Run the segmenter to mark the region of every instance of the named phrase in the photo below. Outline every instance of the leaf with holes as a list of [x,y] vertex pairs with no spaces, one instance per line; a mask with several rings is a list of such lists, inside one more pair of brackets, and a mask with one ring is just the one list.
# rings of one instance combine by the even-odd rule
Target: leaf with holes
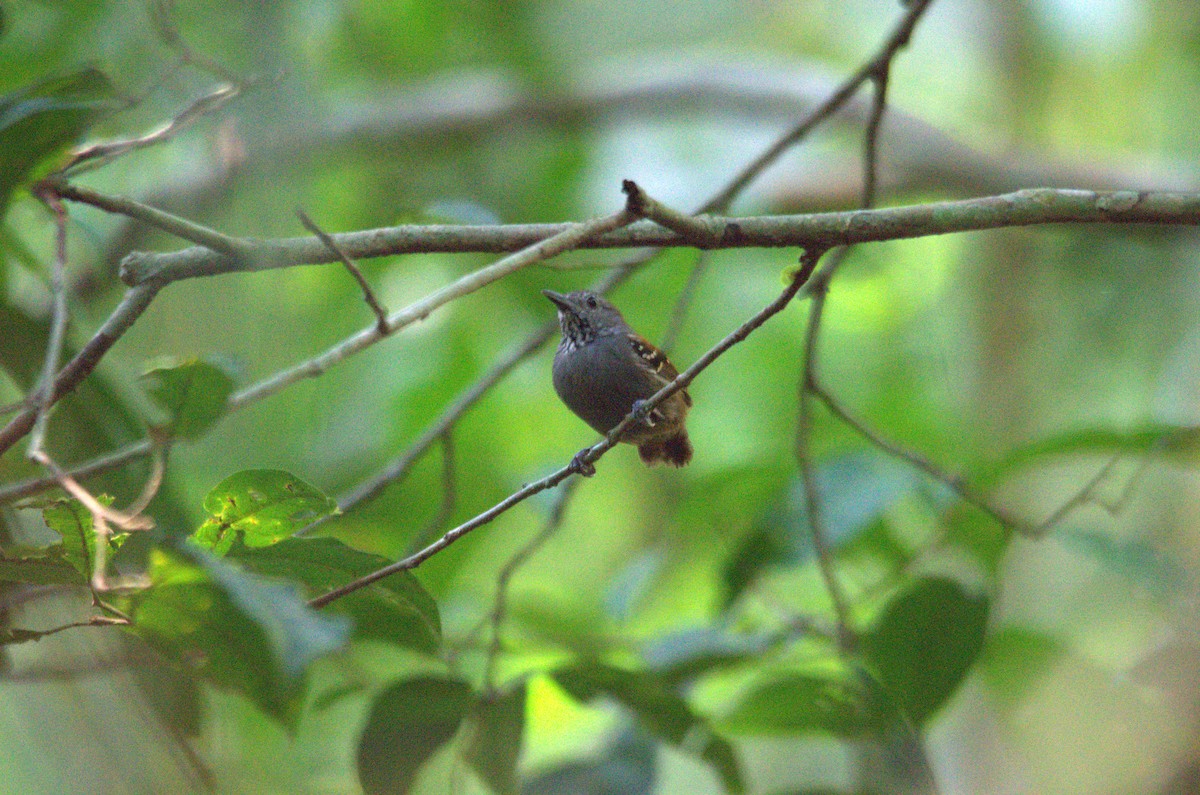
[[244,470],[227,478],[211,490],[203,502],[209,517],[194,534],[194,538],[201,546],[223,556],[240,535],[247,547],[264,547],[288,537],[315,520],[337,511],[336,503],[314,487],[283,470]]

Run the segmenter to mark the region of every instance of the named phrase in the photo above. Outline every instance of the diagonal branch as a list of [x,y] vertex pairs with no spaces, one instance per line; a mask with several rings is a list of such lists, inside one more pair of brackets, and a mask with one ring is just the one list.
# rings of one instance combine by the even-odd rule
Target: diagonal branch
[[[84,346],[57,375],[49,399],[52,404],[72,390],[88,375],[93,371],[101,359],[116,342],[134,323],[148,307],[164,284],[160,282],[152,281],[127,290],[125,296],[113,312]],[[12,418],[0,432],[0,455],[33,429],[37,414],[36,407],[26,406]]]
[[433,311],[458,298],[465,296],[517,271],[575,248],[592,237],[632,223],[637,217],[626,208],[614,214],[590,221],[570,225],[556,235],[539,241],[490,265],[467,274],[443,288],[394,313],[387,318],[388,334],[381,333],[376,324],[337,344],[315,357],[278,373],[230,397],[229,408],[235,409],[270,396],[299,380],[318,376],[337,363],[412,324],[429,316]]
[[875,56],[846,81],[823,103],[819,106],[801,123],[783,136],[733,179],[726,188],[706,204],[699,212],[713,212],[726,209],[738,195],[784,153],[849,102],[866,81],[877,78],[881,71],[886,71],[897,52],[908,44],[915,26],[933,0],[911,0],[907,11]]
[[[87,204],[110,213],[123,215],[142,222],[187,241],[198,244],[211,254],[232,257],[240,261],[240,253],[253,249],[252,244],[209,228],[194,222],[127,198],[111,196],[72,184],[61,178],[54,178],[51,183],[54,189],[62,198]],[[250,268],[252,263],[242,262],[246,268]]]
[[[315,608],[323,607],[340,598],[400,571],[413,569],[473,530],[488,523],[531,496],[557,485],[579,471],[582,466],[593,464],[616,444],[621,435],[638,419],[638,411],[634,411],[610,431],[604,440],[576,455],[572,462],[542,479],[527,485],[485,511],[449,531],[438,540],[418,552],[313,599],[308,603]],[[734,345],[742,341],[771,317],[784,309],[799,292],[815,268],[824,251],[814,251],[803,254],[800,268],[780,296],[724,338],[667,385],[641,404],[639,411],[648,411],[676,392],[687,387],[696,377]]]

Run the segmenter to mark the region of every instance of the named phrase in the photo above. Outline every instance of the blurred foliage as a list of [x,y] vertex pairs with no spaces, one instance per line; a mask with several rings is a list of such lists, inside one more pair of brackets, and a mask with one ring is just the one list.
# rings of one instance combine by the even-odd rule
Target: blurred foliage
[[[613,450],[567,503],[561,525],[507,580],[504,622],[494,626],[498,581],[507,563],[553,520],[555,493],[532,498],[427,561],[314,611],[307,601],[388,564],[563,464],[594,436],[553,397],[549,344],[486,394],[452,429],[453,444],[425,455],[372,502],[339,514],[335,500],[397,459],[465,388],[554,316],[539,290],[590,286],[625,253],[582,251],[513,275],[267,400],[239,406],[238,391],[314,355],[374,322],[353,279],[332,264],[173,283],[49,420],[48,449],[65,465],[86,461],[155,432],[171,442],[164,486],[149,507],[156,531],[112,538],[113,577],[131,587],[103,597],[105,616],[132,626],[53,630],[91,617],[95,534],[90,513],[54,493],[0,508],[0,742],[0,790],[27,792],[861,792],[931,771],[946,792],[1167,793],[1198,770],[1196,440],[1200,419],[1200,243],[1192,230],[1088,227],[1004,230],[858,247],[834,280],[819,344],[822,384],[868,429],[965,478],[1022,526],[1007,528],[820,408],[813,439],[818,503],[858,643],[839,646],[794,451],[798,381],[808,306],[801,300],[718,361],[692,385],[695,461],[683,471],[645,470],[630,447]],[[28,189],[80,141],[132,138],[157,128],[231,76],[247,83],[242,96],[174,138],[78,176],[80,185],[144,201],[234,236],[299,236],[298,204],[331,233],[422,220],[471,223],[561,221],[605,214],[620,206],[623,177],[683,211],[698,206],[866,59],[904,9],[896,2],[485,2],[11,0],[0,9],[0,406],[22,400],[35,385],[48,337],[54,223]],[[882,153],[883,206],[1034,187],[1199,189],[1200,6],[1191,3],[937,0],[893,66]],[[670,354],[683,367],[774,297],[795,251],[671,251],[654,258],[612,294],[635,328],[658,342],[695,267],[703,266]],[[861,114],[844,113],[788,155],[736,201],[735,212],[765,213],[853,206],[861,174]],[[126,219],[70,204],[68,357],[93,335],[123,294],[115,266],[131,250],[175,250],[183,244]],[[397,310],[492,259],[442,253],[359,262],[384,305]],[[149,467],[140,460],[86,481],[119,508],[136,499]],[[0,458],[0,485],[42,473],[13,449]],[[1072,508],[1040,538],[1022,536],[1066,507]]]

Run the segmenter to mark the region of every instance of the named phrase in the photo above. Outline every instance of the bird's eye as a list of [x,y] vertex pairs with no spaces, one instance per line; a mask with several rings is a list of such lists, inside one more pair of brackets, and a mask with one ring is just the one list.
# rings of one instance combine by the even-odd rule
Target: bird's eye
[[588,296],[585,302],[588,308],[595,309],[597,306],[597,300],[595,296]]

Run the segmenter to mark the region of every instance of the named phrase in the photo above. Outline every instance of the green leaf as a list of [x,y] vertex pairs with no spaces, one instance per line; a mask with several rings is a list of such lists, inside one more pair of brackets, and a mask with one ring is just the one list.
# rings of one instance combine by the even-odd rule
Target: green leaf
[[648,795],[653,791],[656,778],[655,764],[657,747],[645,731],[631,730],[620,733],[599,759],[585,762],[571,762],[533,778],[521,790],[522,795]]
[[409,791],[423,764],[456,733],[473,700],[471,688],[460,680],[431,677],[420,677],[398,683],[386,689],[374,700],[357,748],[357,767],[360,784],[367,795],[402,795]]
[[740,635],[718,626],[712,626],[685,630],[665,635],[650,643],[643,651],[643,658],[669,685],[676,685],[713,670],[755,660],[780,639],[776,634]]
[[[78,501],[71,499],[57,499],[43,507],[43,518],[49,528],[58,533],[62,538],[62,546],[65,557],[82,576],[85,582],[90,580],[94,570],[94,563],[96,536],[91,512]],[[110,560],[127,537],[128,533],[110,533],[107,543],[107,559]],[[111,506],[113,499],[108,495],[98,495],[97,500],[106,507]]]
[[134,630],[163,653],[181,663],[191,665],[212,682],[243,693],[267,713],[289,725],[297,717],[304,674],[315,659],[341,648],[349,636],[349,621],[341,616],[324,616],[310,609],[294,588],[267,581],[198,549],[183,548],[171,553],[159,549],[152,555],[150,575],[154,585],[134,602]]
[[[62,536],[60,541],[39,546],[27,545],[0,545],[0,581],[14,581],[41,585],[60,584],[85,585],[90,582],[93,571],[96,539],[91,512],[76,500],[64,498],[51,498],[23,502],[21,507],[42,509],[43,519],[49,528]],[[119,533],[110,536],[108,542],[109,559],[119,549],[127,534]],[[97,498],[104,505],[111,505],[112,497],[100,494]]]
[[[336,600],[325,611],[341,611],[353,618],[355,638],[371,638],[408,647],[427,654],[435,653],[440,643],[441,630],[438,606],[413,574],[404,570]],[[227,555],[258,574],[302,582],[310,596],[320,595],[388,565],[391,561],[383,557],[355,550],[334,538],[291,538],[268,547],[252,548],[236,543]]]
[[793,672],[775,676],[754,686],[740,698],[736,706],[720,723],[730,733],[745,735],[787,735],[811,733],[827,733],[840,738],[859,737],[884,725],[887,717],[876,713],[874,701],[864,689],[860,678],[849,672],[827,671]]
[[0,97],[0,218],[4,215],[13,193],[19,186],[39,177],[38,166],[61,152],[80,138],[98,118],[115,107],[116,94],[107,77],[97,69],[88,68],[60,77],[48,79],[22,88]]
[[707,724],[693,712],[688,704],[657,673],[627,671],[599,663],[585,662],[553,672],[554,679],[577,700],[588,701],[602,694],[610,696],[631,710],[652,733],[674,745],[683,746],[687,737],[686,748],[697,754],[712,766],[729,792],[742,792],[744,787],[739,765],[732,748],[726,740],[715,734]]
[[314,487],[284,470],[243,470],[223,480],[205,498],[204,507],[210,516],[193,536],[199,544],[219,555],[226,554],[240,534],[247,547],[263,547],[288,537],[317,519],[337,511],[336,503]]
[[1100,532],[1075,528],[1065,528],[1055,533],[1065,546],[1094,559],[1109,569],[1138,584],[1154,595],[1164,599],[1186,581],[1186,574],[1176,562],[1142,538],[1121,539],[1108,532]]
[[474,706],[469,717],[472,730],[464,755],[466,760],[491,790],[498,795],[509,795],[519,790],[516,770],[523,738],[525,718],[526,688],[523,683],[506,693],[480,699]]
[[192,440],[199,438],[225,413],[228,399],[233,390],[234,380],[226,371],[211,363],[194,359],[170,365],[157,367],[143,374],[142,378],[147,394],[169,415],[165,427],[171,436]]
[[[816,473],[816,489],[821,502],[827,538],[835,547],[843,546],[874,525],[878,519],[898,502],[916,491],[921,480],[911,467],[875,452],[857,451],[823,463]],[[762,519],[758,527],[743,539],[742,545],[726,566],[725,579],[733,597],[740,593],[758,572],[768,566],[793,565],[807,560],[813,554],[804,481],[797,476],[791,482],[777,507]]]
[[36,585],[87,585],[87,579],[82,576],[72,561],[68,560],[61,544],[56,544],[50,547],[34,547],[14,545],[0,546],[0,582],[18,582]]
[[1018,448],[971,479],[978,485],[992,484],[1020,469],[1029,466],[1047,458],[1075,455],[1124,454],[1138,456],[1157,451],[1183,463],[1194,464],[1200,459],[1200,427],[1153,423],[1126,430],[1116,430],[1105,427],[1083,428],[1049,437]]
[[1037,682],[1039,678],[1068,652],[1060,640],[1048,634],[1029,628],[1012,626],[1004,628],[989,637],[985,651],[981,659],[981,672],[992,691],[1003,701],[1013,705],[1024,697]]
[[914,723],[923,724],[955,691],[983,649],[989,605],[985,596],[969,596],[958,582],[941,578],[922,578],[893,596],[874,626],[861,638],[861,651],[898,707]]

